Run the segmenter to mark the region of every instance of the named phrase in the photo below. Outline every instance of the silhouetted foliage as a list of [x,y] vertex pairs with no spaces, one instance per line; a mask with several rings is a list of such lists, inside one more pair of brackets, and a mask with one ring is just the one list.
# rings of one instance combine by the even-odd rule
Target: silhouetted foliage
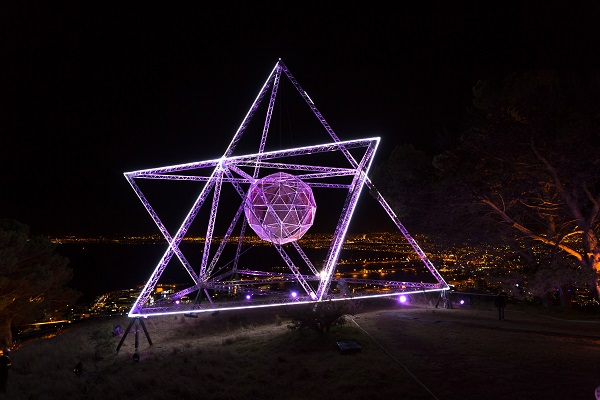
[[[481,81],[474,87],[473,108],[469,110],[458,145],[435,157],[434,163],[438,176],[438,209],[432,209],[432,213],[446,232],[487,243],[508,244],[512,252],[502,249],[508,257],[521,256],[527,275],[533,279],[532,288],[551,290],[558,288],[565,293],[574,281],[596,287],[596,278],[600,263],[600,248],[598,241],[600,222],[600,119],[597,106],[600,100],[600,73],[582,74],[559,73],[555,71],[537,71],[508,76],[502,81]],[[545,273],[556,268],[564,273]]]
[[400,219],[414,230],[421,232],[425,226],[427,212],[432,200],[430,193],[435,175],[430,156],[424,152],[417,149],[411,144],[405,144],[394,148],[388,159],[372,168],[370,175],[374,184]]
[[[473,89],[473,104],[466,112],[462,127],[456,136],[456,141],[446,140],[447,149],[432,157],[408,145],[395,148],[389,159],[373,168],[372,179],[399,217],[413,230],[432,235],[436,243],[448,246],[469,246],[472,250],[481,249],[479,256],[493,252],[495,257],[514,267],[520,265],[520,274],[528,279],[532,295],[542,298],[557,292],[567,295],[572,285],[593,287],[598,297],[597,276],[600,266],[600,156],[600,114],[597,106],[600,102],[600,72],[563,72],[541,70],[510,75],[501,80],[479,81]],[[518,279],[514,276],[504,275],[505,280]],[[560,303],[569,304],[563,297]]]
[[72,278],[72,269],[68,266],[69,260],[55,252],[56,246],[47,239],[39,236],[30,235],[29,227],[12,219],[0,219],[0,345],[10,347],[12,340],[11,328],[12,324],[21,324],[44,320],[55,316],[79,298],[80,294],[76,291],[65,286]]
[[114,329],[111,324],[106,324],[100,327],[89,334],[88,338],[93,344],[95,352],[95,357],[98,361],[103,358],[102,352],[116,348],[116,338],[114,334],[113,335]]

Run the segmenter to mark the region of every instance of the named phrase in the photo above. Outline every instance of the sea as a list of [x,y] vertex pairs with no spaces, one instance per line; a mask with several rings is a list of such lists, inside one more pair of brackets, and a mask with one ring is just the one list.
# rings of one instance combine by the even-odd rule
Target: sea
[[[134,243],[79,242],[57,244],[57,252],[68,259],[74,274],[69,286],[82,292],[79,304],[90,304],[100,295],[114,291],[134,288],[146,284],[166,250],[166,244],[144,242]],[[367,273],[362,273],[357,277],[369,279],[381,279],[381,270],[390,268],[389,262],[385,261],[380,263],[371,261],[366,265],[361,260],[405,259],[405,255],[363,250],[343,251],[339,260],[347,260],[338,265],[336,271],[347,273],[368,269]],[[385,276],[385,280],[436,282],[421,261],[403,261],[402,270]],[[267,246],[254,249],[250,263],[240,263],[239,268],[261,270],[277,266],[281,269],[284,263],[279,254]],[[161,283],[191,283],[188,274],[174,257],[161,276]],[[327,253],[327,249],[304,249],[310,260],[325,260]],[[228,245],[221,258],[222,263],[234,262],[235,245]],[[181,247],[192,266],[200,265],[201,257],[201,250],[196,250],[197,260],[189,257],[190,251]]]
[[164,245],[152,244],[74,243],[58,244],[56,252],[69,259],[69,265],[73,271],[74,276],[68,286],[80,291],[82,295],[79,302],[85,304],[90,304],[100,295],[113,291],[134,288],[145,283],[150,277],[155,267],[165,250]]

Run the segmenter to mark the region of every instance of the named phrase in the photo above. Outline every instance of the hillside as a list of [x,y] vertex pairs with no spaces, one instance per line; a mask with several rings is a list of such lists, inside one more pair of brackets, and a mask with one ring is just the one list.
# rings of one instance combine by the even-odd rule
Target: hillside
[[[132,330],[125,338],[119,352],[115,351],[122,336],[111,336],[116,324],[124,328],[130,323],[126,316],[90,321],[73,326],[58,336],[25,342],[11,352],[13,367],[10,372],[7,399],[164,399],[180,397],[214,399],[429,399],[593,399],[595,387],[600,386],[597,356],[600,334],[599,315],[565,315],[512,304],[507,308],[505,321],[498,321],[495,308],[484,305],[450,309],[437,309],[430,304],[401,306],[389,300],[373,300],[326,336],[307,330],[290,329],[290,321],[284,308],[272,308],[223,312],[216,315],[200,314],[198,318],[179,316],[152,317],[144,321],[153,344],[151,346],[140,326],[138,340],[139,361],[134,361],[135,334]],[[357,343],[360,351],[344,353],[338,345],[340,341]],[[79,376],[74,373],[74,366],[81,360],[84,372]],[[109,345],[97,351],[94,346],[103,342]]]

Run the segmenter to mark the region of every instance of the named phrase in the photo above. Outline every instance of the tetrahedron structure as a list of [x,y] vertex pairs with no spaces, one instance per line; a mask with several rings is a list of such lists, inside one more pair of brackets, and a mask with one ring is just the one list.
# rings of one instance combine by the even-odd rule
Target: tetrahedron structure
[[[380,139],[375,137],[341,141],[283,62],[279,59],[223,155],[216,159],[127,172],[125,176],[165,239],[165,250],[129,313],[130,318],[179,313],[190,314],[217,310],[249,308],[407,294],[418,292],[448,290],[448,285],[375,187],[368,176]],[[374,199],[374,203],[386,213],[419,257],[430,274],[431,282],[402,280],[369,279],[338,271],[339,260],[355,210],[365,186]],[[279,89],[283,78],[287,78],[327,136],[323,142],[284,149],[267,149],[267,142]],[[189,185],[191,198],[178,222],[169,227],[160,209],[154,206],[144,187],[148,182],[167,182]],[[238,155],[235,151],[248,131],[251,121],[267,98],[269,99],[254,152]],[[172,290],[163,290],[161,282],[173,270],[180,275],[171,274]],[[174,191],[164,192],[161,201],[178,197]],[[309,238],[312,229],[322,229],[322,234]],[[276,255],[277,262],[265,255],[267,249]],[[181,206],[164,207],[165,215]],[[315,227],[322,221],[330,227]]]

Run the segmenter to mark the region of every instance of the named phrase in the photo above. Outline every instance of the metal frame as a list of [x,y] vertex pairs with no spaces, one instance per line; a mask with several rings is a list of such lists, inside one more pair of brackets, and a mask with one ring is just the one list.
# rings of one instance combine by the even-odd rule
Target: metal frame
[[[380,140],[376,137],[355,140],[341,141],[280,59],[266,81],[222,157],[217,159],[128,172],[124,175],[166,240],[167,248],[130,311],[128,316],[137,318],[155,315],[197,313],[211,311],[261,307],[389,296],[419,292],[447,290],[448,286],[426,255],[401,223],[389,205],[368,178],[368,173]],[[347,191],[325,260],[322,264],[311,260],[298,240],[284,245],[270,243],[279,254],[291,273],[284,273],[268,270],[241,268],[242,256],[249,247],[244,207],[247,191],[252,183],[273,171],[285,171],[297,177],[313,189]],[[435,281],[430,283],[348,278],[336,278],[335,271],[353,213],[365,184],[371,194],[392,220],[428,269]],[[279,85],[283,75],[289,79],[334,142],[276,151],[265,151],[266,142]],[[163,223],[138,184],[141,180],[191,181],[202,185],[194,204],[173,236]],[[271,92],[258,152],[246,155],[233,155],[235,149],[270,88]],[[202,207],[209,205],[200,266],[194,267],[180,247]],[[172,259],[174,263],[178,260],[189,276],[189,284],[160,299],[154,297],[156,287],[166,268],[170,267]],[[223,236],[217,234],[217,214],[223,202],[221,195],[226,188],[239,197],[240,204],[230,218]],[[311,158],[316,155],[326,155],[328,160],[331,153],[338,153],[345,166],[325,166]],[[234,241],[237,235],[236,257],[226,265],[221,258],[226,246]],[[281,287],[299,286],[303,292],[293,297]],[[369,285],[380,289],[365,291],[347,289]],[[233,294],[216,300],[210,292]],[[194,301],[181,301],[193,293],[197,295]],[[336,287],[331,289],[332,282],[336,282]],[[204,295],[208,301],[201,303]],[[246,294],[251,297],[247,299],[241,295]]]

